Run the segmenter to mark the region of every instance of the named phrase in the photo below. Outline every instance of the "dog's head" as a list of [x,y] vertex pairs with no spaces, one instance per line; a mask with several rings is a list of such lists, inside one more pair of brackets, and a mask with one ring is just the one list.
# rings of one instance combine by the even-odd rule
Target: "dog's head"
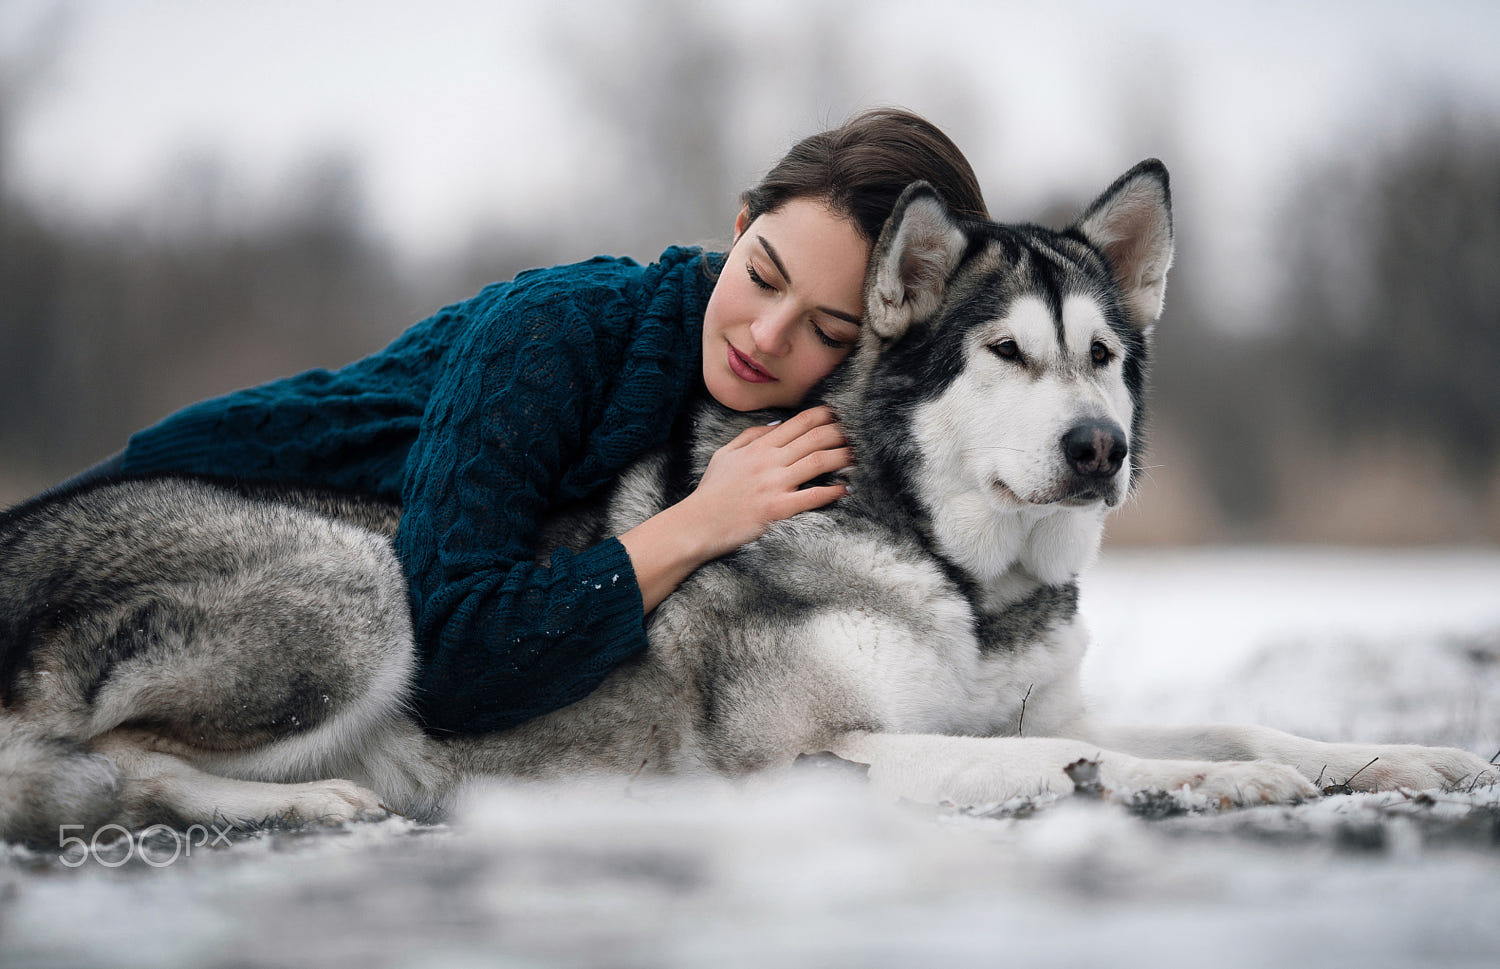
[[1095,541],[1104,510],[1122,501],[1138,468],[1147,347],[1151,327],[1160,314],[1173,248],[1168,179],[1165,167],[1153,159],[1131,169],[1100,196],[1074,226],[1059,232],[1034,226],[968,222],[953,218],[933,188],[918,182],[904,192],[876,245],[866,283],[865,334],[849,366],[848,402],[861,439],[858,446],[922,470],[913,490],[970,522],[1012,512],[1031,522],[1063,509],[1093,512]]

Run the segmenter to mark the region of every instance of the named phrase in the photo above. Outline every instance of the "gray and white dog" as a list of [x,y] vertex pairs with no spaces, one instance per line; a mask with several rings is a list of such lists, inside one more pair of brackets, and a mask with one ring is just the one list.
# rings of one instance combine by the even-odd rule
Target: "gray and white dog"
[[[1437,787],[1475,778],[1490,765],[1458,749],[1320,743],[1257,727],[1114,728],[1087,719],[1078,678],[1087,636],[1077,614],[1077,577],[1096,555],[1105,514],[1126,496],[1139,461],[1147,348],[1174,248],[1167,170],[1150,160],[1123,175],[1067,230],[956,221],[930,187],[916,183],[901,198],[871,256],[861,343],[825,390],[857,454],[849,498],[772,526],[760,540],[697,571],[648,618],[650,646],[578,703],[501,733],[471,738],[429,737],[407,713],[414,650],[404,581],[390,544],[399,510],[340,498],[171,478],[110,481],[36,499],[0,519],[0,835],[46,842],[65,823],[85,826],[359,817],[386,808],[422,818],[438,814],[465,778],[490,774],[534,778],[705,774],[737,778],[823,752],[865,766],[874,786],[914,801],[978,804],[1073,787],[1065,767],[1089,758],[1108,792],[1188,789],[1225,804],[1312,798],[1319,776],[1359,788]],[[685,437],[637,463],[593,509],[554,521],[551,538],[580,546],[631,527],[670,503],[672,480],[701,473],[713,452],[762,415],[739,415],[702,400]]]

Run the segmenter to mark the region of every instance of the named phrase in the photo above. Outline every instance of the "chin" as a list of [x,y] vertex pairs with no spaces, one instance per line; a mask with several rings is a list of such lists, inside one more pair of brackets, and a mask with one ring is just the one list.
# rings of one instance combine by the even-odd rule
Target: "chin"
[[721,405],[737,412],[748,412],[769,409],[796,407],[796,402],[788,403],[768,387],[763,389],[750,385],[730,373],[721,373],[711,378],[705,374],[705,383],[709,396]]

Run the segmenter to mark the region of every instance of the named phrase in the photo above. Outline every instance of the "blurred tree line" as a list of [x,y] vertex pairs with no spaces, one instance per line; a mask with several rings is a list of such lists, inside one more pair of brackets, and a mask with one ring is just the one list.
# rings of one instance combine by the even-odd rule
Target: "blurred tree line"
[[5,363],[0,388],[0,447],[13,477],[27,464],[41,480],[69,472],[120,447],[131,431],[189,400],[226,389],[223,381],[246,382],[320,363],[336,363],[372,349],[378,341],[376,324],[400,298],[388,257],[361,237],[348,194],[350,172],[330,162],[293,191],[288,214],[249,231],[221,227],[213,220],[211,206],[181,208],[153,231],[134,224],[84,230],[49,224],[7,192],[0,200],[0,357]]
[[[131,432],[196,399],[314,366],[335,367],[377,349],[418,318],[523,268],[612,251],[648,258],[670,242],[726,241],[738,191],[754,177],[744,158],[769,164],[776,152],[742,145],[724,103],[734,97],[739,47],[693,20],[691,5],[662,4],[643,35],[675,38],[646,60],[615,63],[622,45],[567,42],[562,74],[579,82],[579,126],[590,126],[604,171],[573,213],[560,215],[554,233],[495,229],[443,267],[412,267],[376,241],[363,220],[366,207],[358,161],[338,154],[319,156],[286,179],[277,202],[247,219],[226,166],[210,157],[185,164],[164,188],[149,220],[111,226],[67,224],[20,198],[7,178],[5,146],[25,85],[14,70],[0,75],[0,504],[16,500],[118,449]],[[1353,541],[1500,540],[1500,130],[1446,116],[1355,157],[1334,158],[1293,188],[1279,236],[1289,275],[1273,297],[1270,318],[1247,328],[1213,324],[1228,309],[1190,257],[1174,270],[1155,363],[1152,465],[1140,497],[1118,519],[1113,533],[1127,540],[1307,539]],[[805,45],[781,77],[789,91],[814,92],[821,103],[859,104],[826,25],[776,41]],[[1201,226],[1179,207],[1179,246],[1186,257]],[[1087,201],[1080,197],[1055,212],[1065,222]],[[597,203],[608,196],[618,205],[604,218]]]
[[[1211,278],[1174,271],[1155,367],[1157,441],[1204,494],[1210,522],[1200,528],[1212,537],[1339,541],[1495,541],[1500,535],[1500,128],[1442,115],[1406,129],[1390,142],[1327,160],[1290,188],[1278,234],[1285,277],[1272,298],[1270,317],[1233,332],[1210,324],[1226,308],[1216,302]],[[1177,510],[1161,504],[1150,518],[1166,529]]]

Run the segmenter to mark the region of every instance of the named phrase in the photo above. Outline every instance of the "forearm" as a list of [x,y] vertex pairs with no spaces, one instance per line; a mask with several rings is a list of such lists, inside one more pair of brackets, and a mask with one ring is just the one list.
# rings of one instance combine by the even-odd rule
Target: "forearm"
[[617,537],[630,557],[642,598],[643,611],[649,614],[699,566],[738,547],[715,535],[712,523],[691,498],[661,512]]

